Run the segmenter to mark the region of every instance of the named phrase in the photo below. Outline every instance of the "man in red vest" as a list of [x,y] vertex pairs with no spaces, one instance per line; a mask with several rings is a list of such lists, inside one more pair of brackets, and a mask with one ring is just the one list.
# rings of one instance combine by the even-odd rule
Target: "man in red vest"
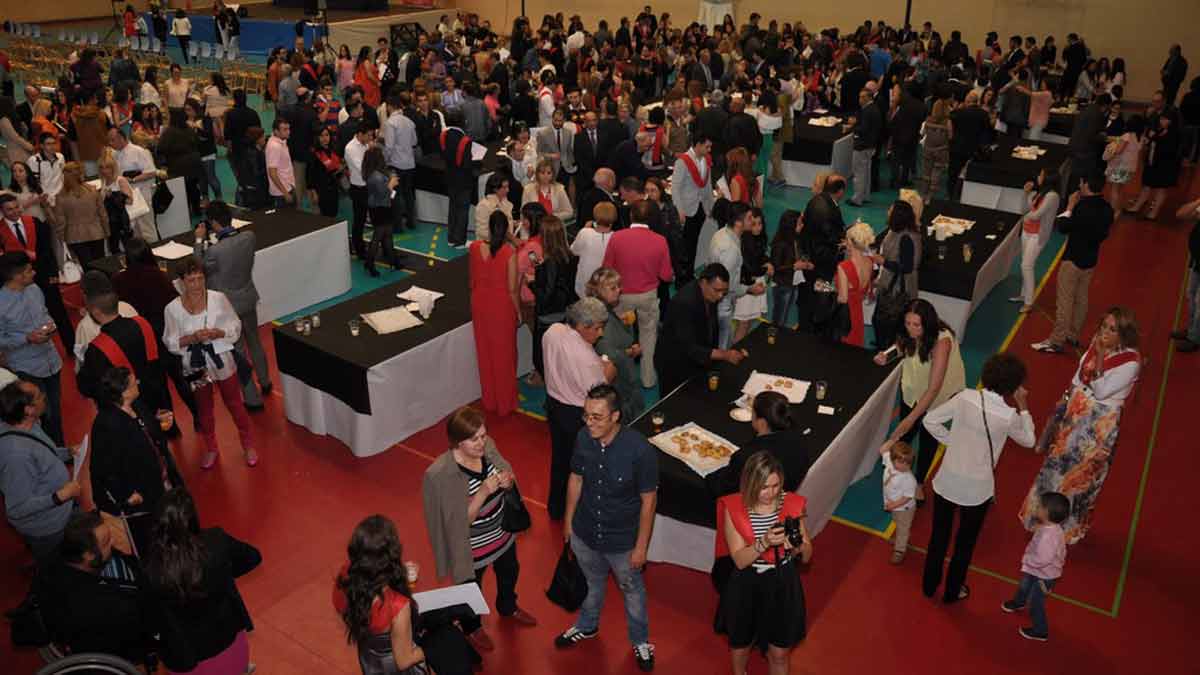
[[52,318],[68,355],[73,354],[74,330],[68,316],[58,287],[59,268],[54,249],[55,238],[50,225],[24,214],[16,196],[10,193],[0,194],[0,253],[22,251],[28,255],[34,266],[35,282],[43,294],[47,310]]

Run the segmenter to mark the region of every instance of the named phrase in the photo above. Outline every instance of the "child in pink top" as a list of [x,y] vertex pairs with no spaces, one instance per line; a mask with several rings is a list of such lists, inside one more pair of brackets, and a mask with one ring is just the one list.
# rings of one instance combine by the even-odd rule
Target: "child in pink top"
[[1038,524],[1022,558],[1022,577],[1018,588],[1012,599],[1002,603],[1002,610],[1008,613],[1016,612],[1028,606],[1032,626],[1019,628],[1019,634],[1028,640],[1043,641],[1048,640],[1048,627],[1045,609],[1045,599],[1061,576],[1066,556],[1066,539],[1061,524],[1068,518],[1071,506],[1070,501],[1065,495],[1057,492],[1046,492],[1041,495],[1037,516]]

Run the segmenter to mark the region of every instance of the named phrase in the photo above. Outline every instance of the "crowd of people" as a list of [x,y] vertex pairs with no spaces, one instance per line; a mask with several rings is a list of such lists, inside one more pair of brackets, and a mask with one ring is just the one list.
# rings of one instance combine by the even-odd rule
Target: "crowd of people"
[[[647,387],[666,395],[720,363],[738,364],[748,356],[738,345],[759,320],[875,350],[875,363],[901,368],[899,418],[883,443],[883,505],[898,526],[890,561],[902,565],[915,510],[932,498],[934,522],[921,590],[950,604],[969,597],[966,572],[995,491],[993,472],[1008,439],[1048,454],[1018,514],[1033,537],[1023,559],[1021,586],[1004,611],[1030,610],[1029,640],[1048,639],[1044,599],[1063,569],[1067,545],[1082,540],[1113,458],[1121,413],[1142,368],[1133,313],[1116,306],[1087,337],[1088,289],[1104,242],[1120,210],[1157,217],[1200,128],[1200,82],[1174,106],[1188,67],[1177,45],[1162,70],[1163,86],[1144,113],[1124,115],[1125,61],[1094,58],[1081,38],[1071,33],[1060,57],[1054,38],[990,36],[974,55],[959,34],[869,21],[850,33],[768,21],[678,28],[647,6],[638,17],[587,29],[578,17],[516,18],[507,37],[461,11],[409,45],[340,46],[336,58],[302,39],[267,56],[269,125],[219,73],[192,83],[175,63],[164,81],[119,46],[104,74],[92,49],[81,49],[54,93],[27,86],[22,104],[0,96],[0,123],[12,179],[0,200],[0,350],[6,381],[0,392],[0,483],[9,519],[40,565],[34,597],[13,616],[40,609],[53,638],[73,651],[106,650],[143,663],[153,653],[173,672],[246,672],[251,621],[233,580],[260,564],[258,551],[217,528],[202,529],[168,439],[180,434],[170,387],[190,411],[207,470],[220,458],[214,410],[217,391],[235,424],[247,466],[261,461],[249,415],[273,389],[257,328],[253,232],[236,230],[216,166],[227,158],[237,183],[232,200],[244,208],[297,208],[336,217],[343,195],[351,204],[350,250],[373,276],[378,261],[402,267],[392,234],[418,225],[414,184],[420,161],[441,160],[449,199],[448,242],[469,257],[470,299],[482,398],[447,417],[448,447],[423,477],[423,511],[439,579],[480,583],[489,566],[497,578],[497,613],[523,627],[538,624],[518,603],[518,479],[487,431],[484,413],[506,415],[518,409],[517,328],[527,324],[534,338],[532,386],[544,387],[550,446],[548,507],[588,584],[578,618],[554,640],[559,649],[596,637],[610,572],[623,596],[631,651],[643,671],[655,667],[643,577],[656,509],[658,453],[630,424],[645,410]],[[958,337],[918,295],[923,206],[944,191],[956,195],[964,165],[999,134],[1041,136],[1053,104],[1079,104],[1066,179],[1049,170],[1029,178],[1021,224],[1021,312],[1033,308],[1036,262],[1053,229],[1067,235],[1055,293],[1055,329],[1035,350],[1082,353],[1075,375],[1040,436],[1027,406],[1026,365],[1007,353],[986,360],[979,390],[968,386]],[[751,401],[753,440],[707,481],[717,508],[719,605],[713,626],[729,640],[733,673],[745,673],[752,648],[764,652],[772,673],[784,673],[807,628],[800,568],[814,555],[799,487],[810,463],[783,396],[767,391]],[[476,614],[459,610],[420,613],[412,596],[419,569],[405,559],[396,524],[376,514],[355,527],[332,597],[365,672],[469,673],[495,645]],[[806,205],[785,210],[770,238],[763,211],[765,190],[783,182],[782,151],[804,114],[838,110],[853,138],[853,174],[819,174]],[[147,244],[158,239],[149,205],[158,178],[183,176],[192,213],[203,214],[194,249],[167,277]],[[59,336],[81,391],[96,404],[86,485],[67,471],[73,455],[64,438]],[[842,204],[863,205],[879,192],[884,159],[894,186],[917,189],[889,206],[885,234],[843,218]],[[1176,215],[1193,221],[1190,328],[1172,336],[1183,353],[1200,349],[1200,204],[1193,200]],[[87,315],[73,323],[58,288],[70,265],[86,266],[107,254],[124,253],[125,266],[113,279],[94,269],[81,276]],[[504,157],[479,196],[473,143],[501,143]],[[237,13],[220,6],[222,41],[237,50]],[[171,27],[187,60],[190,27],[184,14]],[[127,39],[148,34],[131,9],[124,18]],[[877,299],[871,345],[862,308],[868,295]],[[1122,205],[1121,190],[1140,173],[1143,191]],[[930,473],[939,443],[947,447],[939,471]]]

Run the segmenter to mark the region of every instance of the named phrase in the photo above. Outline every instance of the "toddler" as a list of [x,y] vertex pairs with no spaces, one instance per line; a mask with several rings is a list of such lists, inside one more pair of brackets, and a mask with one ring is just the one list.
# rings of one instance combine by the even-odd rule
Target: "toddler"
[[1002,611],[1009,613],[1016,612],[1028,606],[1032,626],[1019,628],[1020,635],[1027,639],[1045,642],[1048,638],[1048,628],[1045,610],[1045,598],[1061,576],[1066,554],[1065,534],[1060,524],[1066,520],[1070,512],[1070,500],[1058,491],[1041,493],[1039,506],[1036,515],[1037,525],[1023,555],[1021,568],[1022,576],[1019,586],[1013,598],[1002,603]]
[[898,441],[885,448],[881,453],[885,471],[882,482],[884,509],[891,513],[895,527],[892,553],[890,563],[899,565],[905,557],[911,527],[915,512],[915,492],[918,484],[911,470],[915,451],[910,445]]

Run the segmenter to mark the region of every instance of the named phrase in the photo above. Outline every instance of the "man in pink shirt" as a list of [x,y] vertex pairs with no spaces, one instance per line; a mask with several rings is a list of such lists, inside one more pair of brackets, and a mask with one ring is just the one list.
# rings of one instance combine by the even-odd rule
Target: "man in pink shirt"
[[292,163],[287,143],[290,132],[290,123],[281,117],[276,117],[273,124],[273,134],[266,144],[265,155],[269,186],[269,193],[274,199],[276,208],[282,208],[294,202],[294,194],[295,182]]
[[1037,525],[1024,553],[1021,566],[1022,576],[1018,589],[1012,599],[1002,603],[1002,610],[1007,613],[1017,612],[1028,606],[1032,626],[1019,628],[1019,634],[1028,640],[1043,641],[1048,640],[1048,627],[1045,609],[1045,597],[1049,595],[1057,580],[1061,577],[1066,555],[1066,539],[1061,524],[1068,518],[1071,508],[1070,500],[1063,494],[1056,492],[1045,492],[1040,495],[1040,505],[1037,512]]
[[654,387],[658,379],[653,365],[659,315],[657,291],[660,281],[669,283],[674,277],[667,241],[663,236],[649,229],[648,223],[659,217],[656,204],[641,199],[630,206],[630,227],[614,233],[606,249],[602,265],[616,269],[622,277],[622,292],[616,310],[621,317],[630,311],[636,311],[639,333],[638,343],[642,345],[641,378],[644,387]]

